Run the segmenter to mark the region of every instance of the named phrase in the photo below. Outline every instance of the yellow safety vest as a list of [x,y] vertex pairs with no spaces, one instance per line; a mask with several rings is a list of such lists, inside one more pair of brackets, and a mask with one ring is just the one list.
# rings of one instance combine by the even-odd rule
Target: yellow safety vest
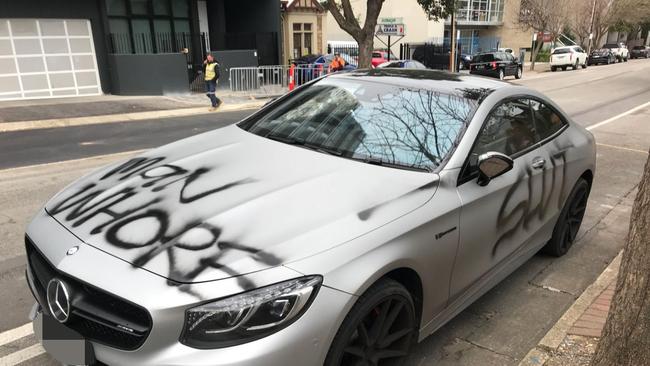
[[205,79],[206,80],[211,80],[215,78],[216,74],[215,68],[217,65],[216,61],[215,63],[210,63],[206,64]]

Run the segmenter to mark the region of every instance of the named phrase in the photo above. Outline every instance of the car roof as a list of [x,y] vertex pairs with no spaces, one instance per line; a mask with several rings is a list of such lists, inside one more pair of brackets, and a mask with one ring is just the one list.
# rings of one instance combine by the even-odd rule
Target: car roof
[[349,72],[332,74],[329,77],[340,79],[359,79],[372,82],[380,82],[409,88],[420,89],[433,90],[448,94],[458,90],[479,89],[488,94],[498,89],[512,87],[509,83],[472,75],[456,73],[451,73],[447,71],[426,69],[384,68],[376,68],[374,69],[362,69]]

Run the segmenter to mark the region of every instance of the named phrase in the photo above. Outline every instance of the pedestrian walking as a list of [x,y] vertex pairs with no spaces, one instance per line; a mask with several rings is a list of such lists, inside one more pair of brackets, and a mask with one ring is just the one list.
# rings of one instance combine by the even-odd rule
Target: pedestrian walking
[[206,58],[204,61],[204,78],[206,86],[206,94],[211,102],[211,106],[210,111],[214,111],[218,109],[222,102],[216,95],[216,90],[217,82],[219,78],[220,74],[219,65],[218,63],[211,54],[207,54]]

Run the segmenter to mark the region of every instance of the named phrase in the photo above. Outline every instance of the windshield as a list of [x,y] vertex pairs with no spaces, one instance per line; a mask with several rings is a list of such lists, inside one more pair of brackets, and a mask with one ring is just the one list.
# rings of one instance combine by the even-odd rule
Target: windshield
[[460,95],[449,95],[430,90],[414,89],[376,82],[335,78],[328,78],[308,86],[273,108],[258,119],[246,121],[239,126],[252,133],[289,144],[293,144],[326,153],[370,163],[392,167],[431,171],[443,161],[453,148],[461,132],[477,106],[477,102]]

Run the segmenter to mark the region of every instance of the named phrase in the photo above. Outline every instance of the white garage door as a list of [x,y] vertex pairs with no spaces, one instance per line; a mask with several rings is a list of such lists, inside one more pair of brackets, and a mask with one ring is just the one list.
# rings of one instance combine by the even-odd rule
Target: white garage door
[[0,100],[61,97],[83,95],[96,95],[101,92],[91,28],[88,20],[22,19],[0,19]]

